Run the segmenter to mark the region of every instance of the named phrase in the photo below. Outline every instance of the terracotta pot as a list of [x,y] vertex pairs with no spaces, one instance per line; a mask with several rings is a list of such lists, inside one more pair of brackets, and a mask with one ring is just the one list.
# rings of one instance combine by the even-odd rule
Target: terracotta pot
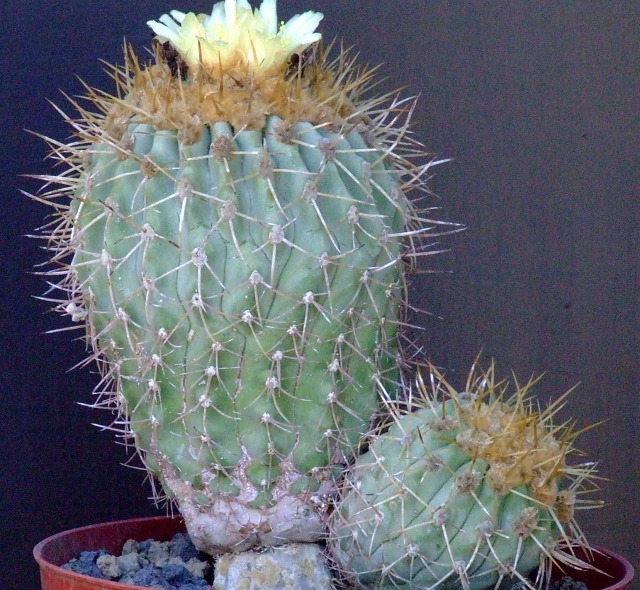
[[130,539],[141,541],[152,538],[158,541],[169,541],[175,533],[186,531],[182,518],[176,517],[154,517],[127,520],[98,524],[75,529],[56,534],[40,542],[34,549],[34,556],[40,567],[42,590],[120,590],[139,589],[139,587],[90,577],[72,572],[59,567],[73,558],[79,556],[82,551],[96,551],[104,548],[110,553],[119,555],[125,542]]
[[[178,517],[154,517],[104,523],[75,529],[57,534],[42,541],[34,549],[34,556],[40,567],[42,586],[42,590],[134,590],[140,587],[88,577],[63,569],[59,566],[80,555],[80,551],[92,551],[103,549],[118,555],[124,543],[129,539],[141,541],[150,538],[160,541],[170,540],[175,533],[185,531],[183,520]],[[554,577],[570,576],[587,584],[590,590],[622,590],[629,589],[634,573],[633,567],[625,558],[594,545],[593,565],[607,574],[590,570],[584,571],[569,569],[563,572],[555,572]]]
[[588,562],[596,568],[595,570],[579,570],[572,568],[565,568],[563,572],[554,567],[552,579],[560,579],[564,576],[568,575],[577,581],[584,582],[590,590],[631,590],[631,582],[634,576],[634,568],[624,557],[596,545],[592,545],[593,550],[588,557],[578,547],[575,552],[576,556]]

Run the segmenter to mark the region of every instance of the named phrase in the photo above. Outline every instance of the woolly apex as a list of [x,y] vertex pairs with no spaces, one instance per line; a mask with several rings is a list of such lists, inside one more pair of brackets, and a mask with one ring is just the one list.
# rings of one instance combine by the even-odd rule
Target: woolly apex
[[[376,84],[372,77],[374,69],[359,66],[349,50],[340,49],[336,58],[328,59],[332,46],[322,47],[320,33],[314,32],[324,15],[311,11],[297,15],[285,22],[278,23],[275,0],[264,0],[258,9],[252,9],[247,0],[225,0],[214,5],[210,14],[197,15],[174,10],[148,23],[156,35],[153,41],[157,64],[141,64],[131,49],[127,50],[125,68],[114,67],[114,77],[119,86],[117,104],[110,108],[107,127],[117,137],[122,129],[112,129],[111,121],[128,121],[133,114],[138,121],[150,123],[157,129],[178,129],[181,141],[192,143],[197,141],[202,124],[227,123],[238,129],[262,129],[268,115],[278,115],[287,127],[302,121],[340,126],[347,121],[355,125],[361,121],[363,113],[370,111],[393,95],[369,99],[360,98]],[[410,114],[411,106],[407,104],[397,110]],[[393,111],[399,102],[390,106]]]

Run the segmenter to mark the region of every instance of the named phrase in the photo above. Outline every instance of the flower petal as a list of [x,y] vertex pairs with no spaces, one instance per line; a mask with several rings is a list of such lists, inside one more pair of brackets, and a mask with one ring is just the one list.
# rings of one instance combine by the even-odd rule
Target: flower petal
[[276,0],[263,0],[259,10],[262,15],[268,24],[267,29],[267,36],[273,36],[277,34],[278,23],[277,16]]
[[177,29],[171,29],[166,25],[156,21],[147,21],[147,24],[159,38],[160,42],[164,42],[168,40],[172,41],[178,37]]

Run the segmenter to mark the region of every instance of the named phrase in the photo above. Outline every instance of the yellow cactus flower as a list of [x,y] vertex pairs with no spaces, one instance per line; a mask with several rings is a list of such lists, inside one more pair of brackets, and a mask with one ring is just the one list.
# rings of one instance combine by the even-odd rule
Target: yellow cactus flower
[[287,22],[278,24],[276,9],[276,0],[263,0],[259,9],[253,10],[247,0],[226,0],[215,4],[210,15],[189,13],[174,10],[160,17],[158,21],[147,22],[161,43],[168,41],[178,51],[183,61],[191,68],[201,66],[224,70],[240,61],[253,72],[265,71],[273,66],[279,67],[287,63],[293,54],[299,54],[322,37],[315,30],[324,15],[311,11],[294,16]]

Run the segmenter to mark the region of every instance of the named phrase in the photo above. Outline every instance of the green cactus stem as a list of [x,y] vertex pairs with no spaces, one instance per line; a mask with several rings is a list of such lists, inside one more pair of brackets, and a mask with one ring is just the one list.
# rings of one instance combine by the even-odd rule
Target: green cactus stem
[[52,254],[55,307],[86,331],[86,340],[102,373],[95,405],[118,413],[113,428],[134,445],[145,466],[179,507],[196,546],[212,554],[291,541],[311,541],[324,536],[324,496],[333,486],[334,466],[347,464],[380,408],[381,394],[393,398],[401,380],[399,338],[405,304],[405,273],[416,257],[433,253],[425,240],[451,228],[430,219],[406,197],[412,190],[426,194],[425,178],[434,164],[407,132],[414,102],[390,96],[368,98],[373,74],[343,50],[332,60],[314,31],[322,15],[307,12],[278,27],[274,0],[267,0],[254,12],[245,0],[217,3],[209,16],[174,11],[154,22],[156,63],[143,65],[127,50],[125,66],[113,68],[115,94],[88,89],[88,107],[75,100],[76,116],[64,115],[76,135],[68,144],[49,139],[54,158],[66,167],[59,175],[42,177],[48,188],[36,198],[54,208],[54,220],[42,233]]
[[410,410],[393,403],[390,424],[372,438],[368,450],[359,457],[344,479],[340,500],[330,522],[330,544],[339,565],[362,588],[442,589],[481,590],[486,588],[535,587],[536,583],[526,576],[538,566],[538,587],[544,587],[553,562],[589,567],[572,556],[571,547],[577,544],[588,547],[573,514],[576,508],[594,505],[580,496],[592,490],[593,463],[569,466],[565,459],[576,451],[572,445],[576,435],[571,425],[555,426],[552,421],[565,396],[541,412],[528,397],[535,380],[517,388],[514,394],[507,398],[507,384],[495,382],[493,364],[487,372],[473,368],[463,393],[456,392],[435,369],[431,368],[431,392],[421,380],[422,398],[411,400]]

